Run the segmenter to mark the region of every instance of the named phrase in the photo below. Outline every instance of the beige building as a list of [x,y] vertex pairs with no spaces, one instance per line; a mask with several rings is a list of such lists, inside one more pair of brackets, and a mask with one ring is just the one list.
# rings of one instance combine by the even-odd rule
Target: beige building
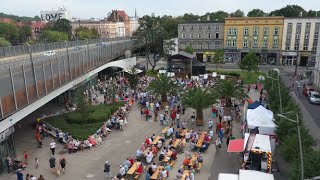
[[314,71],[314,83],[315,87],[317,87],[319,91],[320,87],[320,39],[317,39],[317,44],[316,59]]

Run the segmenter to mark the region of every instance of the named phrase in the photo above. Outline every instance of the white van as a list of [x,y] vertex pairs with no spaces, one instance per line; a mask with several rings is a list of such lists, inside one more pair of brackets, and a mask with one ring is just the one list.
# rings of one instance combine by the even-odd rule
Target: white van
[[48,51],[44,53],[44,56],[52,56],[56,54],[55,51]]

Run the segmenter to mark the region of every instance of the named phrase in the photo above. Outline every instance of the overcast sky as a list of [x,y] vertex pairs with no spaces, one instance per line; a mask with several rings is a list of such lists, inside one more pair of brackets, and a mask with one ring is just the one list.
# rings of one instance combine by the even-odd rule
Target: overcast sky
[[99,18],[106,17],[108,12],[109,12],[113,9],[121,9],[126,11],[129,16],[133,16],[135,7],[137,10],[138,16],[154,13],[157,15],[162,15],[166,14],[175,16],[184,14],[185,13],[191,13],[201,15],[205,14],[207,12],[212,12],[220,10],[229,12],[233,12],[238,9],[242,10],[246,13],[254,8],[258,8],[268,12],[289,5],[296,4],[301,6],[307,10],[318,8],[319,11],[320,7],[320,0],[0,0],[0,12],[18,15],[31,16],[40,15],[40,10],[48,10],[57,9],[58,7],[65,6],[71,13],[71,17],[82,18]]

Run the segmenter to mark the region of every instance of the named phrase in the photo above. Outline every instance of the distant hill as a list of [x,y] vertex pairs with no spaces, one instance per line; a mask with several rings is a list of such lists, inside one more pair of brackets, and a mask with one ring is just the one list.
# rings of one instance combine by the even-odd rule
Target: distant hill
[[26,22],[35,21],[39,21],[42,19],[38,16],[33,17],[19,16],[9,14],[7,14],[0,12],[0,18],[9,18],[17,22]]

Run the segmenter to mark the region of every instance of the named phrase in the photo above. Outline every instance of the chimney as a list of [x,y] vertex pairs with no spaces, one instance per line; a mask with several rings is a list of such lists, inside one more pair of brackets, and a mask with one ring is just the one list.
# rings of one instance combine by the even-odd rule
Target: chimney
[[210,15],[207,15],[207,21],[210,21]]

